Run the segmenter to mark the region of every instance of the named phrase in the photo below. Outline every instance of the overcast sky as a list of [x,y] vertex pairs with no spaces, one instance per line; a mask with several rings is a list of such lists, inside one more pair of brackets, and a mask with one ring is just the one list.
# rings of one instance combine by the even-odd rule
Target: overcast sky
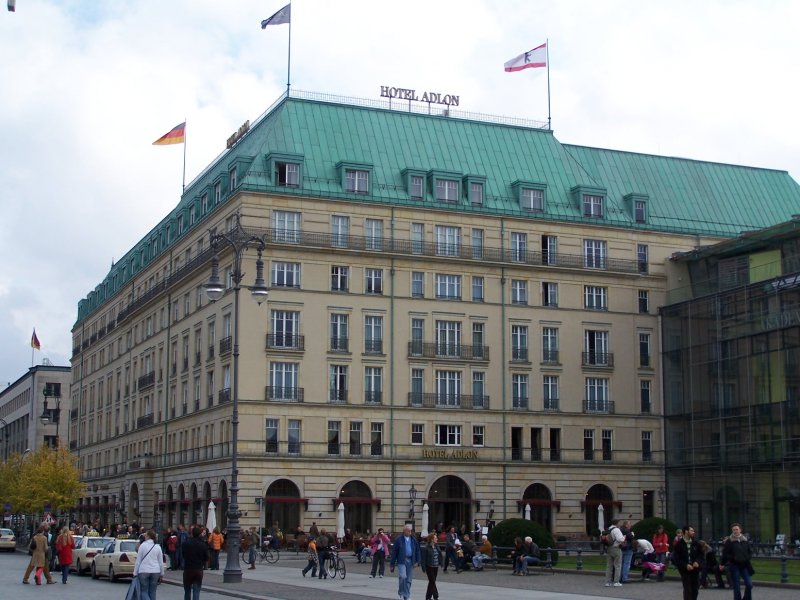
[[[17,0],[17,12],[0,14],[0,390],[31,367],[30,337],[34,326],[43,347],[34,358],[67,366],[78,302],[105,277],[113,259],[119,258],[177,204],[181,188],[182,146],[151,146],[153,141],[187,118],[187,184],[225,148],[226,138],[246,120],[253,121],[286,90],[288,24],[260,29],[260,21],[283,7],[285,0]],[[381,84],[460,95],[460,110],[540,120],[547,119],[547,78],[543,69],[504,73],[503,62],[550,39],[552,127],[561,142],[786,170],[800,180],[800,127],[798,117],[800,1],[745,1],[412,0],[295,0],[292,6],[291,88],[377,100]]]

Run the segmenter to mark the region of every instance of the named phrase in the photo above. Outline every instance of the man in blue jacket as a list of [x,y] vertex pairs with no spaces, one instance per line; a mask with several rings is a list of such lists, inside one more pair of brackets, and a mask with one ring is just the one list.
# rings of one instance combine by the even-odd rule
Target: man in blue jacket
[[400,600],[409,600],[413,575],[413,568],[420,564],[421,556],[419,543],[413,535],[412,524],[405,524],[403,534],[395,539],[391,551],[390,568],[393,573],[396,564],[398,567],[398,594]]

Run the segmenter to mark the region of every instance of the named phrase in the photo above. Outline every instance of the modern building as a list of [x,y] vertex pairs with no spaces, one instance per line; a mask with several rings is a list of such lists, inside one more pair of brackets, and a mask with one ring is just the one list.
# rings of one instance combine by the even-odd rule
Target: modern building
[[740,522],[747,532],[767,543],[783,533],[789,541],[800,535],[800,215],[795,215],[792,220],[720,243],[675,255],[672,260],[685,285],[677,286],[669,296],[670,304],[662,309],[663,360],[666,426],[666,474],[671,517],[692,524],[705,539],[718,539],[727,533],[732,522]]
[[[208,502],[214,500],[224,526],[235,449],[243,526],[279,521],[285,529],[316,524],[335,528],[338,504],[345,504],[345,525],[356,532],[399,527],[411,516],[419,527],[425,505],[430,524],[462,524],[527,514],[561,536],[584,536],[597,530],[598,510],[637,518],[665,512],[657,497],[664,484],[659,308],[666,303],[671,255],[786,220],[800,204],[800,189],[787,173],[561,144],[542,124],[401,104],[292,93],[228,139],[228,149],[187,186],[177,206],[122,258],[79,306],[74,338],[70,447],[78,456],[88,490],[76,512],[83,519],[129,519],[163,526],[205,521]],[[236,231],[240,224],[254,237],[243,255],[244,286],[253,286],[263,257],[270,291],[268,302],[235,301],[233,255],[228,244],[218,248],[219,270],[229,290],[212,304],[203,292],[212,270],[210,235]],[[232,394],[238,397],[238,444],[232,449]]]
[[27,450],[34,450],[43,445],[56,447],[67,439],[67,417],[70,409],[68,392],[71,378],[71,368],[67,366],[55,366],[48,364],[31,367],[27,373],[6,387],[0,394],[0,456],[4,461],[14,454],[22,454]]

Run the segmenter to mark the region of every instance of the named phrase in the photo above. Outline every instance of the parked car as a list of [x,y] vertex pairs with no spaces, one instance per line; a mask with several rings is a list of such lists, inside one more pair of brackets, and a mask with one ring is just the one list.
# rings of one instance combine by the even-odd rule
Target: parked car
[[92,561],[97,553],[101,552],[107,543],[115,539],[108,537],[86,536],[81,539],[80,546],[76,542],[76,546],[73,552],[73,565],[78,575],[83,575],[86,571],[90,569]]
[[118,538],[107,543],[101,552],[95,555],[91,564],[91,575],[94,580],[102,576],[106,576],[112,581],[116,581],[118,577],[132,577],[137,554],[138,539]]
[[16,549],[16,538],[14,533],[12,530],[4,528],[0,528],[0,550],[5,550],[13,553]]

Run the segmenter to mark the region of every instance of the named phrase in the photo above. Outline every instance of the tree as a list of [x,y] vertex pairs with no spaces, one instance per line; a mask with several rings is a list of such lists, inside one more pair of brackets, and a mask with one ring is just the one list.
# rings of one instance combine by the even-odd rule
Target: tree
[[76,460],[64,447],[54,448],[43,446],[34,452],[23,456],[18,454],[11,456],[0,472],[5,480],[2,489],[5,501],[10,502],[15,513],[40,513],[45,505],[50,505],[54,511],[58,512],[76,505],[82,491]]

